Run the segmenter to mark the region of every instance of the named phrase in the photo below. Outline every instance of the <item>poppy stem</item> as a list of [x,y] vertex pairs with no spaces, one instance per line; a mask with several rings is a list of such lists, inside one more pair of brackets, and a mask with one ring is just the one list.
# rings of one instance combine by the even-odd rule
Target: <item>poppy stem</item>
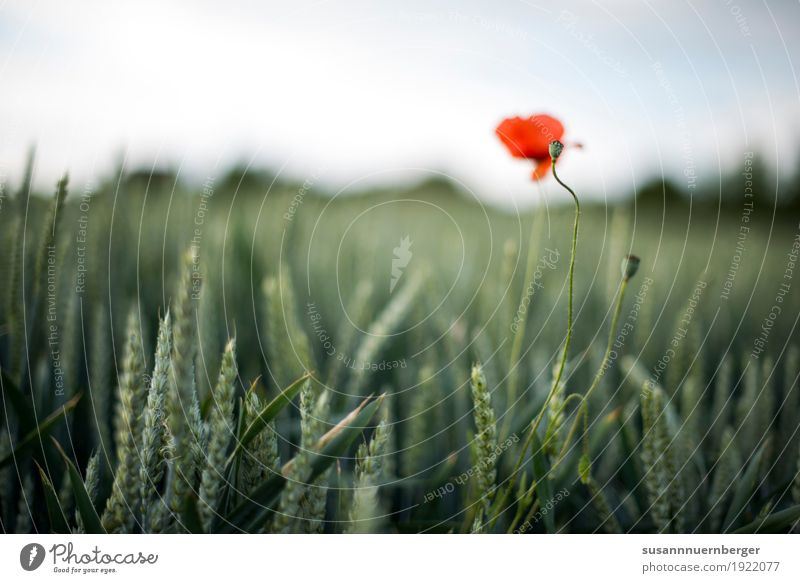
[[568,319],[566,338],[559,367],[557,374],[547,398],[540,412],[534,428],[536,430],[552,397],[555,393],[563,375],[573,332],[573,306],[574,272],[577,244],[580,213],[580,203],[574,191],[559,178],[556,169],[556,160],[554,157],[551,162],[553,175],[557,182],[572,195],[575,205],[575,212],[569,272]]
[[[574,422],[570,430],[561,450],[552,466],[552,470],[556,469],[568,452],[570,443],[577,430],[579,421],[582,413],[584,416],[584,425],[588,414],[588,401],[594,391],[599,385],[609,367],[611,354],[620,314],[629,280],[628,276],[623,278],[617,297],[616,305],[613,314],[606,349],[600,367],[596,373],[592,383],[587,391],[581,398],[581,409]],[[586,439],[585,431],[582,439]]]
[[567,331],[560,363],[556,376],[547,397],[535,419],[529,427],[528,434],[515,465],[510,475],[502,496],[495,506],[497,512],[489,524],[493,525],[504,509],[503,506],[514,489],[519,475],[519,471],[529,448],[547,410],[549,403],[554,395],[561,381],[563,374],[572,337],[573,327],[573,306],[574,272],[580,214],[580,204],[575,192],[558,177],[556,170],[556,155],[551,162],[553,175],[557,182],[572,195],[575,205],[575,211],[573,229],[569,274],[568,318]]

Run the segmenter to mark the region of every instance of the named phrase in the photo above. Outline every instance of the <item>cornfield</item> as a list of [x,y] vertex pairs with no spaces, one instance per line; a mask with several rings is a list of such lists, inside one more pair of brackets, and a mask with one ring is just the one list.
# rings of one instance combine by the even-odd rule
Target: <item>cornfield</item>
[[31,192],[30,170],[2,207],[0,342],[2,405],[0,425],[0,522],[8,533],[321,533],[790,532],[800,519],[800,353],[795,335],[800,303],[792,282],[799,246],[797,223],[771,220],[771,209],[755,208],[743,247],[740,215],[694,216],[684,208],[647,213],[628,203],[610,207],[585,202],[576,246],[574,288],[570,271],[573,209],[556,203],[515,214],[489,208],[435,180],[414,187],[331,199],[304,185],[232,183],[209,179],[202,187],[135,181],[124,172],[104,183],[70,188],[65,177],[53,195]]

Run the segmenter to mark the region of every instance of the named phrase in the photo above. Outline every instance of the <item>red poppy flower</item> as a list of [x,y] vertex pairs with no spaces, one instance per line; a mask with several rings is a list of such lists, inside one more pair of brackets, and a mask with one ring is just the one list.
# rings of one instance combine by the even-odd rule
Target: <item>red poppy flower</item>
[[533,180],[538,180],[545,176],[550,168],[551,160],[549,149],[549,144],[554,140],[561,140],[564,133],[564,127],[560,121],[546,114],[538,114],[526,118],[516,117],[504,119],[496,129],[496,134],[514,158],[530,159],[536,165],[532,175]]

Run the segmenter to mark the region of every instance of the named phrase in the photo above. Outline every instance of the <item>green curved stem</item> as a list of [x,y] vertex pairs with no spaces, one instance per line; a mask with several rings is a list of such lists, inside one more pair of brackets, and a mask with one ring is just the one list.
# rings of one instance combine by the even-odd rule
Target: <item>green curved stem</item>
[[562,355],[558,371],[550,391],[537,420],[536,427],[537,428],[551,399],[560,383],[566,363],[573,332],[573,292],[574,272],[580,214],[580,203],[574,191],[559,178],[557,174],[555,160],[552,160],[552,169],[553,175],[557,182],[571,194],[575,203],[575,213],[569,272],[568,318],[567,332]]
[[623,278],[620,289],[611,323],[607,345],[601,365],[594,378],[592,384],[583,398],[588,399],[592,393],[597,387],[604,376],[607,369],[617,328],[626,290],[628,285],[628,278]]
[[599,385],[608,368],[611,353],[625,294],[629,281],[627,277],[624,277],[617,298],[615,309],[613,314],[606,349],[600,367],[595,375],[592,383],[585,395],[581,398],[581,410],[575,419],[560,453],[553,465],[554,470],[565,456],[571,440],[575,433],[582,413],[584,417],[584,426],[586,426],[586,418],[588,418],[588,400],[593,392]]
[[[525,516],[524,521],[521,521],[523,509],[519,512],[517,514],[507,530],[506,534],[513,534],[515,530],[520,523],[524,525],[527,522],[532,518],[541,502],[538,499],[533,501],[530,508]],[[526,498],[532,494],[535,489],[535,482],[526,491],[524,498]]]
[[564,401],[554,414],[555,418],[559,416],[564,412],[566,408],[571,402],[575,400],[582,401],[584,396],[576,393],[570,393]]
[[[588,428],[588,407],[586,398],[582,399],[576,416],[565,440],[565,442],[555,461],[552,466],[550,471],[554,471],[558,467],[565,456],[568,448],[578,428],[580,421],[583,420],[584,434],[585,435]],[[584,439],[584,453],[588,454],[588,444]]]
[[[562,378],[572,337],[573,327],[573,304],[574,272],[580,215],[580,203],[574,191],[559,178],[556,169],[556,162],[553,158],[551,165],[553,175],[557,182],[571,194],[575,204],[575,212],[573,228],[569,273],[568,318],[567,331],[560,363],[556,377],[539,413],[531,425],[528,434],[515,465],[509,478],[509,483],[505,489],[497,508],[502,508],[516,483],[518,472],[524,460],[525,455],[542,420],[549,404]],[[497,519],[497,514],[492,522]]]

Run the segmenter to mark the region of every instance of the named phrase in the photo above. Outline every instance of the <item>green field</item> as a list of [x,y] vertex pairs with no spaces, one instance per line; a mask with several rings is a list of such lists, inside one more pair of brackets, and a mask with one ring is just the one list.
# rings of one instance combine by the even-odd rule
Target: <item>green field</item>
[[[732,532],[788,532],[800,518],[798,348],[798,216],[731,196],[720,213],[714,203],[584,204],[575,266],[574,329],[562,380],[554,385],[566,335],[573,208],[564,192],[544,206],[517,213],[485,206],[439,179],[404,188],[329,197],[315,185],[223,180],[194,185],[122,176],[91,189],[72,185],[65,199],[20,187],[0,206],[0,365],[2,369],[2,415],[0,421],[0,517],[4,532]],[[630,253],[642,259],[627,287],[615,329],[611,326],[622,283],[621,261]]]

